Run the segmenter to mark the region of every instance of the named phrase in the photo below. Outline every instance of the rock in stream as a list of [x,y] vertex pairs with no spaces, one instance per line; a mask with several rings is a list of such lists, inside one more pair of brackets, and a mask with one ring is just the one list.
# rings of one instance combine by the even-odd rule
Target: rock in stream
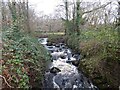
[[65,45],[66,44],[61,43],[51,46],[49,45],[48,47],[47,42],[47,38],[40,38],[39,40],[42,45],[49,51],[52,57],[53,61],[51,64],[50,68],[49,66],[49,70],[45,75],[45,79],[44,84],[45,90],[49,90],[51,87],[51,89],[54,88],[60,88],[65,89],[69,88],[73,90],[88,89],[93,90],[98,89],[97,87],[93,85],[91,81],[86,78],[81,72],[78,72],[77,67],[74,65],[77,65],[79,63],[80,59],[80,55],[79,54],[75,54],[71,52],[73,51]]

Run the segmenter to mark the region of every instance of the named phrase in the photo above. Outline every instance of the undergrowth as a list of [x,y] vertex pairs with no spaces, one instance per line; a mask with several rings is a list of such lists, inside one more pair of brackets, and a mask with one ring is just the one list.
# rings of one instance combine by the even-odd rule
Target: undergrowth
[[[75,33],[67,36],[67,41],[66,39],[68,46],[69,46],[75,50],[75,51],[80,52],[83,57],[83,58],[80,63],[79,68],[80,69],[89,77],[95,81],[94,83],[96,83],[100,88],[113,87],[118,87],[120,83],[119,80],[120,79],[118,75],[119,75],[120,72],[119,71],[117,68],[120,68],[120,47],[118,43],[118,37],[117,30],[114,28],[110,26],[108,26],[105,28],[104,26],[100,26],[102,27],[92,29],[92,28],[84,30],[81,30],[81,34],[79,36],[76,34]],[[111,64],[107,64],[106,66],[106,63],[113,63]],[[108,68],[111,67],[113,68]],[[98,79],[93,79],[96,78]],[[116,67],[114,67],[115,65]],[[116,70],[114,69],[116,68]],[[114,76],[111,76],[112,75]]]
[[[50,58],[49,54],[47,52],[42,45],[39,44],[36,38],[22,32],[20,32],[19,28],[16,26],[12,26],[9,28],[5,28],[7,29],[3,30],[3,34],[2,39],[3,37],[2,60],[2,71],[1,69],[2,74],[6,79],[9,84],[13,87],[18,88],[23,88],[38,87],[42,87],[42,82],[45,69],[46,65],[46,63]],[[3,86],[4,88],[8,87],[5,82],[4,84],[3,82]]]

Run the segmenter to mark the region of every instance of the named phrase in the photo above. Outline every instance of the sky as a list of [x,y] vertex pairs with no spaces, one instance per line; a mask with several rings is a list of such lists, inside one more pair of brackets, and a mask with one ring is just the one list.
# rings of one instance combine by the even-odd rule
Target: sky
[[[29,5],[34,8],[36,13],[38,13],[42,11],[44,12],[42,13],[48,15],[54,13],[54,11],[57,5],[59,4],[64,0],[29,0]],[[104,2],[111,1],[109,0],[83,0],[81,1],[88,2],[95,2],[100,1],[104,3]],[[68,0],[68,1],[69,1],[70,0]]]
[[44,14],[50,14],[54,12],[56,6],[60,3],[61,3],[61,0],[29,0],[29,5],[31,5],[34,9],[35,7],[35,11],[38,12],[43,11]]

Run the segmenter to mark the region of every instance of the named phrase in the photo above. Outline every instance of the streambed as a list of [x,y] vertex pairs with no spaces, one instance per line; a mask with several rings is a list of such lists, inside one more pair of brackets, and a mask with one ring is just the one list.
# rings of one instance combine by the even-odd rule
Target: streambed
[[51,88],[60,88],[65,89],[69,88],[73,90],[76,89],[74,90],[87,89],[85,88],[92,90],[97,90],[98,88],[94,85],[93,85],[91,81],[87,78],[79,71],[78,70],[76,66],[80,63],[81,55],[78,53],[73,53],[71,49],[69,48],[63,43],[48,45],[47,42],[47,38],[39,38],[39,42],[46,48],[51,55],[52,62],[50,63],[49,67],[49,71],[46,72],[45,77],[44,86],[46,90],[47,88],[47,90]]

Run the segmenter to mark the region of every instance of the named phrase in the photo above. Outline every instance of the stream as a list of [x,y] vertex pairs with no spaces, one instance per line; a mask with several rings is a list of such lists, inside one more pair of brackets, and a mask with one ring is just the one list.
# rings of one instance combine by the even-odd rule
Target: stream
[[53,88],[64,89],[70,88],[70,89],[74,90],[87,89],[85,88],[92,90],[98,90],[98,88],[94,85],[93,85],[91,81],[82,74],[82,72],[78,71],[77,67],[80,62],[81,56],[79,53],[73,53],[71,49],[69,48],[63,43],[48,45],[47,38],[39,38],[38,40],[48,51],[51,55],[52,62],[49,65],[49,70],[47,71],[45,75],[45,79],[44,84],[45,90],[49,90]]

